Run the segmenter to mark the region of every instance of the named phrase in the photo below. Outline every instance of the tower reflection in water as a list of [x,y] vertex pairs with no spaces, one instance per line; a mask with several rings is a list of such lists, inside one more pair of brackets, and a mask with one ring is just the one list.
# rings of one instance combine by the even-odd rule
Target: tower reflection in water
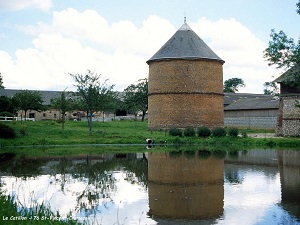
[[[149,202],[149,214],[153,217],[179,219],[194,219],[217,218],[223,214],[224,184],[223,172],[224,170],[224,159],[216,158],[204,151],[190,152],[173,152],[159,153],[149,153],[148,158],[148,180]],[[201,156],[207,156],[204,158]]]
[[281,185],[281,204],[284,209],[292,215],[293,215],[300,220],[300,163],[300,151],[291,151],[285,150],[287,151],[277,151],[278,165],[279,165]]

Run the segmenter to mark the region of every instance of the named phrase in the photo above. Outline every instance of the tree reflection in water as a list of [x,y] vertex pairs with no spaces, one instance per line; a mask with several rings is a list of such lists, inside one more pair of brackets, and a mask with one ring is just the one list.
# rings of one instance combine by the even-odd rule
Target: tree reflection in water
[[[44,195],[42,204],[48,205],[51,202],[57,202],[56,198],[60,195],[59,192],[65,196],[74,196],[76,200],[76,205],[69,209],[73,215],[78,213],[83,216],[87,217],[116,206],[120,202],[114,202],[113,197],[117,191],[115,172],[121,171],[125,176],[124,180],[131,184],[135,184],[147,191],[147,180],[148,174],[147,160],[144,153],[142,158],[137,159],[136,154],[124,154],[124,158],[120,157],[116,154],[102,154],[100,155],[91,155],[76,157],[61,157],[33,159],[24,157],[20,158],[11,157],[5,161],[1,159],[1,164],[0,173],[9,174],[17,179],[13,180],[7,182],[11,183],[11,181],[18,190],[28,189],[33,189],[30,193],[31,197],[20,196],[16,200],[23,206],[31,207],[33,203],[37,205],[39,196]],[[41,184],[46,186],[41,192],[40,187],[32,188],[32,183],[44,182],[48,178],[48,184]],[[0,188],[7,186],[0,176]],[[7,188],[5,193],[10,194]],[[13,194],[16,191],[12,190]]]
[[53,166],[52,169],[57,172],[52,175],[57,185],[59,184],[63,193],[65,192],[66,183],[67,184],[79,182],[86,184],[85,188],[79,193],[77,189],[71,190],[66,190],[77,197],[77,204],[75,208],[76,212],[80,212],[85,214],[85,216],[93,215],[97,212],[101,212],[99,205],[100,205],[107,209],[114,203],[111,195],[116,191],[116,178],[113,176],[112,171],[121,170],[126,174],[125,180],[132,184],[137,184],[146,189],[147,187],[147,161],[146,156],[138,160],[136,158],[123,160],[115,157],[117,155],[111,155],[111,158],[97,158],[87,155],[86,160],[79,160],[75,161],[69,158],[61,158],[58,164]]
[[185,151],[178,149],[173,151],[150,151],[147,158],[141,154],[111,154],[80,156],[80,157],[29,158],[13,156],[0,156],[0,188],[3,194],[12,196],[24,206],[29,208],[38,204],[47,205],[55,214],[66,215],[71,211],[72,215],[79,216],[88,220],[87,224],[159,224],[168,221],[172,224],[181,220],[183,224],[196,224],[200,221],[209,224],[234,224],[242,218],[245,223],[258,224],[300,224],[300,199],[299,195],[300,179],[300,151],[263,150],[233,151],[224,154],[224,151],[200,149],[196,151]]

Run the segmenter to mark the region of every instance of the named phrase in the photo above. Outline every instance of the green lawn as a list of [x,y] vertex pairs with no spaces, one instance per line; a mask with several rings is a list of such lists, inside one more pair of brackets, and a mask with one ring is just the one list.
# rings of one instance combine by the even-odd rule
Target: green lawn
[[113,144],[144,143],[146,138],[157,138],[161,136],[161,132],[152,132],[148,131],[146,122],[134,121],[125,121],[103,122],[93,122],[93,132],[91,136],[89,133],[87,122],[81,121],[67,121],[64,130],[61,129],[61,124],[51,121],[23,121],[23,123],[19,122],[5,122],[14,128],[18,134],[18,138],[10,140],[0,140],[1,145],[12,145],[16,146],[29,145],[50,145],[89,144]]
[[[205,139],[197,137],[174,137],[163,131],[152,131],[148,130],[147,121],[143,122],[130,120],[129,121],[93,122],[93,132],[90,136],[87,122],[83,121],[67,121],[63,131],[60,124],[54,121],[30,121],[4,122],[16,131],[18,137],[14,139],[0,139],[0,153],[12,147],[12,151],[16,151],[28,154],[39,155],[48,155],[77,154],[89,152],[90,153],[99,152],[99,145],[106,144],[113,144],[104,148],[108,151],[117,151],[121,148],[113,145],[116,144],[138,144],[142,145],[146,144],[145,139],[148,138],[154,139],[156,144],[170,144],[190,146],[197,145],[197,148],[220,149],[228,147],[236,149],[256,147],[270,147],[297,148],[300,144],[300,138],[242,138],[228,137],[216,138],[210,137]],[[129,149],[135,151],[145,151],[145,146],[122,147],[123,150]],[[239,130],[240,133],[260,133],[271,132],[264,130],[248,130]],[[28,148],[20,148],[20,146],[25,146]],[[73,148],[65,148],[68,146]]]

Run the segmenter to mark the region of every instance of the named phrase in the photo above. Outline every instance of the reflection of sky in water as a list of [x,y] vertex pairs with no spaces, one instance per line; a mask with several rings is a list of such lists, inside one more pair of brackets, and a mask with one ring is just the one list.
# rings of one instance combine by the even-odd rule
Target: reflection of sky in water
[[262,172],[258,171],[248,170],[240,170],[239,174],[243,179],[242,183],[238,184],[231,184],[226,182],[224,186],[225,193],[224,202],[224,216],[226,223],[224,224],[240,224],[239,221],[242,221],[242,225],[258,224],[266,216],[271,212],[270,209],[281,201],[280,180],[279,172],[275,177],[269,177],[265,176]]
[[[78,204],[78,197],[85,191],[92,193],[97,192],[97,187],[93,184],[89,184],[88,179],[78,178],[73,178],[70,174],[53,176],[49,175],[42,175],[35,178],[18,178],[7,176],[1,178],[3,193],[14,195],[21,204],[28,207],[38,204],[50,205],[52,212],[58,211],[63,218],[71,211],[79,218],[87,216],[92,219],[96,219],[101,224],[112,224],[116,223],[125,224],[208,224],[213,220],[201,221],[182,221],[178,220],[174,221],[155,220],[148,217],[147,212],[149,211],[148,200],[148,192],[146,188],[126,180],[126,175],[125,171],[115,171],[111,173],[114,180],[114,186],[105,193],[101,198],[97,200],[85,210],[80,208]],[[224,212],[222,217],[212,222],[215,224],[241,224],[245,225],[260,224],[300,224],[297,220],[290,215],[281,206],[281,192],[280,175],[277,167],[273,167],[270,173],[263,170],[265,167],[254,169],[249,166],[240,167],[236,165],[237,174],[237,178],[241,182],[228,182],[225,174],[224,194]],[[83,197],[80,202],[83,204],[88,202],[87,198]],[[62,182],[65,183],[62,189]],[[225,164],[225,173],[227,169]]]
[[[115,179],[115,188],[109,193],[107,193],[108,198],[99,199],[93,209],[78,209],[78,204],[77,199],[83,192],[87,190],[91,192],[96,191],[93,185],[88,184],[88,180],[82,179],[74,179],[68,174],[65,175],[63,179],[61,175],[49,176],[51,175],[42,175],[35,178],[26,178],[26,179],[10,177],[1,177],[3,188],[5,194],[10,194],[16,197],[17,201],[22,205],[30,208],[37,204],[43,204],[50,207],[53,212],[59,211],[62,218],[64,218],[68,215],[70,211],[78,213],[73,213],[73,217],[82,218],[88,216],[93,220],[95,219],[102,222],[100,224],[112,224],[116,222],[130,224],[138,224],[138,221],[142,220],[150,224],[147,218],[148,206],[148,194],[147,189],[136,184],[132,184],[125,180],[126,176],[125,172],[121,171],[111,173],[113,178]],[[67,180],[62,191],[60,182],[55,182],[62,179]],[[83,198],[81,203],[88,203],[87,199]],[[94,218],[95,212],[96,214],[96,218]]]

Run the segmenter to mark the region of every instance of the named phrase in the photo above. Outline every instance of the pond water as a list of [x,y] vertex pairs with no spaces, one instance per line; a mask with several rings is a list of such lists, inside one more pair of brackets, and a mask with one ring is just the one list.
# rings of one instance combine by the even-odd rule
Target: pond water
[[89,155],[73,157],[41,158],[17,158],[12,155],[1,155],[0,160],[0,187],[2,194],[14,196],[19,206],[31,208],[38,204],[42,204],[50,208],[55,214],[58,210],[61,219],[67,219],[70,215],[82,223],[91,224],[185,224],[300,224],[300,151],[264,150],[257,149],[230,153],[226,155],[220,153],[214,154],[204,150],[192,151],[176,151],[121,154],[111,154]]

